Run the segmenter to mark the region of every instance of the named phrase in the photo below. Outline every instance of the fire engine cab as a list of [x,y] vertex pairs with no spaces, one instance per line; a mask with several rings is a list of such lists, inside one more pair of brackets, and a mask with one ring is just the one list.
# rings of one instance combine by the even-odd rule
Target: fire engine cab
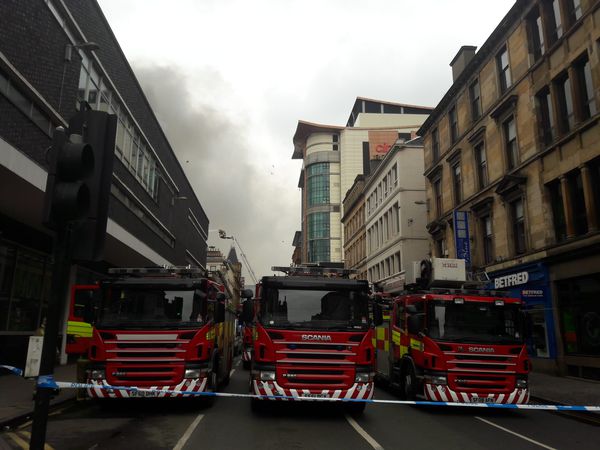
[[[223,286],[209,278],[203,269],[183,267],[158,268],[109,269],[110,278],[100,282],[94,296],[94,302],[89,304],[85,321],[93,324],[85,381],[99,387],[86,390],[89,397],[104,398],[143,396],[162,397],[187,396],[191,394],[165,393],[161,390],[192,391],[216,391],[218,384],[227,384],[232,366],[235,312],[230,306]],[[135,387],[151,389],[155,392],[143,392],[101,389],[102,385]]]
[[[250,382],[250,392],[261,397],[252,399],[253,408],[262,407],[266,399],[281,397],[303,399],[324,398],[369,399],[373,397],[374,353],[372,338],[373,334],[369,314],[369,283],[365,280],[349,279],[351,271],[341,268],[318,266],[298,266],[294,267],[273,267],[272,270],[285,272],[285,276],[268,276],[262,278],[254,309],[249,301],[243,313],[247,324],[255,317]],[[347,406],[357,412],[362,412],[365,407],[365,402],[350,402]]]
[[[456,259],[435,259],[419,263],[407,274],[408,290],[382,297],[376,308],[381,315],[382,302],[389,311],[389,320],[385,322],[386,332],[378,333],[377,352],[377,378],[386,382],[406,399],[414,399],[419,396],[431,401],[501,403],[527,403],[529,398],[528,379],[530,364],[524,340],[525,322],[521,299],[508,297],[502,292],[466,288],[465,261]],[[421,276],[415,277],[420,269]]]

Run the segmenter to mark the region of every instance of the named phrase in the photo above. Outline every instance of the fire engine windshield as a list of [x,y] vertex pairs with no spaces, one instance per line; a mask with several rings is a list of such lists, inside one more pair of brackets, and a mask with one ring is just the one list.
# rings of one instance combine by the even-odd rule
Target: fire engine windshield
[[114,286],[109,289],[104,298],[100,310],[98,328],[134,328],[145,327],[176,328],[196,328],[210,320],[214,317],[215,300],[206,295],[204,291],[198,289],[182,290],[172,290],[156,288],[131,287],[122,287]]
[[427,334],[430,338],[453,342],[510,344],[521,343],[523,339],[523,322],[519,306],[512,304],[497,305],[492,303],[475,302],[464,301],[464,303],[456,303],[452,301],[439,300],[431,302],[427,314]]
[[320,290],[273,289],[266,290],[260,319],[265,326],[301,329],[353,330],[368,329],[368,299],[366,293],[352,290],[338,290],[334,291]]

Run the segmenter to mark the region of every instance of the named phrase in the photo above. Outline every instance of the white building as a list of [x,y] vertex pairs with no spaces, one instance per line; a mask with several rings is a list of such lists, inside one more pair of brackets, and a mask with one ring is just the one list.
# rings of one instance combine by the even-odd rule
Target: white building
[[379,283],[387,292],[403,288],[405,269],[410,262],[425,258],[429,252],[428,236],[426,228],[427,218],[425,184],[423,173],[424,156],[422,140],[418,138],[405,143],[397,142],[373,172],[365,184],[366,244],[367,277],[370,282]]

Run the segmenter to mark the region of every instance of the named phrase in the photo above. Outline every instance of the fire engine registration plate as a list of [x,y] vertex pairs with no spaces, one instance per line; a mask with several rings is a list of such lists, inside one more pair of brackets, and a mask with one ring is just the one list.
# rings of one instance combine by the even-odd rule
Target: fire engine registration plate
[[141,391],[131,390],[133,391],[129,391],[129,397],[156,397],[158,396],[160,392],[156,391]]
[[330,395],[326,393],[303,393],[302,392],[301,397],[306,398],[330,398]]
[[490,397],[471,397],[470,402],[473,403],[494,403],[494,398]]

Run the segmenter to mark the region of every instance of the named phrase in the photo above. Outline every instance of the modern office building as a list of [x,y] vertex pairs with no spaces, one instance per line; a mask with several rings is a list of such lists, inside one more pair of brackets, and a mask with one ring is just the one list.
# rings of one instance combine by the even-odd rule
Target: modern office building
[[295,241],[301,243],[301,263],[313,263],[326,261],[341,262],[344,258],[343,246],[342,211],[343,198],[354,182],[357,175],[362,174],[368,175],[371,161],[383,158],[398,139],[410,140],[431,111],[432,108],[380,101],[358,97],[354,104],[346,126],[332,126],[299,121],[293,138],[294,148],[292,159],[303,159],[303,164],[298,185],[302,190],[301,213],[301,238]]
[[208,218],[181,167],[107,21],[95,0],[7,0],[0,2],[0,165],[0,362],[23,366],[28,337],[37,331],[45,314],[51,278],[53,234],[42,225],[42,208],[48,168],[46,153],[51,143],[55,126],[65,127],[81,105],[118,115],[118,122],[106,244],[103,261],[77,264],[71,270],[71,283],[89,283],[98,280],[109,266],[191,265],[205,267]]
[[[534,337],[528,344],[537,369],[600,380],[600,187],[600,26],[600,2],[596,0],[558,0],[548,1],[518,0],[477,52],[473,46],[462,47],[452,62],[453,84],[419,131],[425,142],[425,160],[429,208],[428,225],[435,256],[467,257],[474,271],[487,272],[493,287],[509,289],[524,300],[534,322]],[[468,228],[458,229],[456,217],[467,218]],[[469,234],[459,239],[458,231]]]
[[427,217],[426,208],[425,179],[421,173],[424,166],[422,138],[417,138],[405,143],[397,142],[371,173],[364,186],[366,246],[366,259],[367,279],[387,292],[399,291],[404,288],[406,266],[414,261],[420,261],[429,256],[429,241],[426,229]]

